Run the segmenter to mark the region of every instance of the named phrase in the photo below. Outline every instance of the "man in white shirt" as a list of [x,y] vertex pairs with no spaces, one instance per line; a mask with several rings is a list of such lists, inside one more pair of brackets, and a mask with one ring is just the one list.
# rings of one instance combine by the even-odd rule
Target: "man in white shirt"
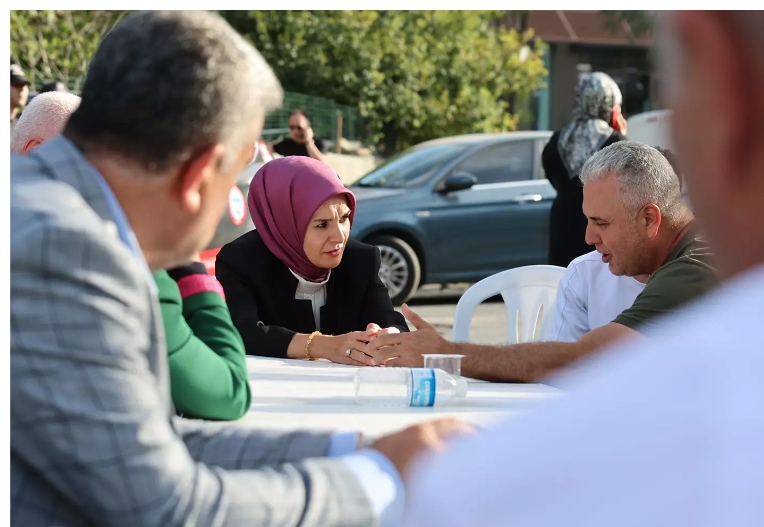
[[406,525],[423,527],[478,526],[665,526],[750,527],[764,525],[764,381],[764,347],[760,327],[764,319],[764,134],[764,45],[759,35],[764,19],[762,12],[684,11],[665,16],[660,41],[668,75],[667,91],[674,108],[673,138],[685,166],[688,191],[702,229],[710,239],[726,282],[721,289],[667,319],[642,341],[605,352],[565,380],[570,395],[473,439],[462,441],[442,458],[424,463],[415,475]]
[[603,263],[601,254],[596,250],[575,259],[570,263],[562,277],[557,290],[556,308],[553,322],[545,341],[576,342],[588,332],[612,322],[619,314],[631,306],[638,295],[643,291],[648,276],[642,275],[636,277],[624,276],[617,276],[611,273],[607,264]]
[[[572,260],[562,277],[557,290],[556,307],[554,318],[545,340],[564,342],[576,342],[588,332],[614,321],[618,315],[631,306],[637,297],[644,289],[650,275],[626,276],[615,276],[602,260],[602,255],[596,250]],[[675,155],[669,150],[655,147],[669,162],[680,181],[680,188],[682,187],[681,172]]]
[[615,342],[640,338],[661,317],[676,310],[717,286],[719,282],[712,253],[703,237],[699,236],[692,213],[683,202],[677,177],[668,160],[653,147],[633,141],[619,141],[599,151],[586,161],[580,173],[584,197],[582,210],[587,218],[586,242],[595,246],[612,274],[627,276],[649,275],[649,279],[631,306],[621,312],[609,323],[588,332],[575,342],[546,341],[518,343],[496,346],[449,342],[433,327],[404,305],[403,313],[417,331],[379,336],[367,345],[367,352],[375,363],[388,366],[421,367],[423,353],[447,353],[464,355],[461,372],[467,377],[496,382],[537,382],[555,371],[606,348]]

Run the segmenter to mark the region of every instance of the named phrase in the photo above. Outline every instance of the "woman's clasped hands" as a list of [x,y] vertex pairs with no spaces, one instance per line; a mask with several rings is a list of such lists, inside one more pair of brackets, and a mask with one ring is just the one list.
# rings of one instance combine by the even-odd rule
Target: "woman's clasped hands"
[[321,350],[318,354],[314,353],[317,358],[323,358],[338,363],[359,366],[373,366],[372,357],[365,353],[367,344],[379,336],[401,332],[395,327],[382,328],[374,323],[369,323],[365,331],[350,332],[342,335],[330,336],[324,336],[316,338],[316,343]]

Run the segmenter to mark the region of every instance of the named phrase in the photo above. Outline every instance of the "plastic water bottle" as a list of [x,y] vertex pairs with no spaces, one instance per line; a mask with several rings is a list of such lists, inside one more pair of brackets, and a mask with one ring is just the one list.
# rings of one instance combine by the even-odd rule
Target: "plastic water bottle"
[[367,367],[359,369],[355,377],[355,396],[357,404],[373,406],[423,407],[440,406],[456,403],[466,395],[467,386],[466,379],[453,377],[441,369],[421,368],[386,367]]

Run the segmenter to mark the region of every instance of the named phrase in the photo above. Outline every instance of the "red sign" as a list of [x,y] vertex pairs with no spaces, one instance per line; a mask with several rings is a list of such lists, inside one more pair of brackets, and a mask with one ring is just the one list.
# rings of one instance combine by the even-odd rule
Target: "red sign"
[[235,186],[231,188],[229,195],[229,202],[228,204],[229,216],[232,222],[236,226],[241,226],[245,221],[247,213],[247,207],[243,192],[237,187]]

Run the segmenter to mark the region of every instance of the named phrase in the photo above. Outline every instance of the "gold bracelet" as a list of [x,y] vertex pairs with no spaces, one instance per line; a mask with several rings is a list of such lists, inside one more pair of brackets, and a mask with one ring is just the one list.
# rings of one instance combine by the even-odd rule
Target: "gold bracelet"
[[315,337],[321,335],[321,331],[313,331],[308,338],[305,349],[305,355],[306,359],[310,361],[313,361],[318,360],[310,354],[309,346],[311,344]]

